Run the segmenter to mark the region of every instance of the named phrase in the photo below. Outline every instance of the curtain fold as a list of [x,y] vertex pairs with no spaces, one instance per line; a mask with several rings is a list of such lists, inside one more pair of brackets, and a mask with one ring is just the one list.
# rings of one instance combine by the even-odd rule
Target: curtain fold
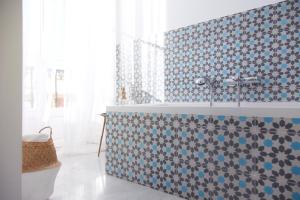
[[164,52],[163,48],[157,45],[149,43],[139,39],[135,39],[123,37],[121,41],[117,46],[117,66],[116,64],[117,70],[117,89],[116,100],[117,104],[134,104],[157,103],[164,101]]
[[[36,133],[38,129],[46,125],[52,125],[54,141],[58,148],[59,153],[66,154],[76,154],[97,151],[96,145],[91,149],[84,147],[91,143],[98,144],[99,141],[102,119],[97,115],[105,111],[105,107],[113,103],[115,91],[115,47],[115,2],[108,0],[104,1],[92,0],[43,0],[39,1],[31,0],[24,0],[24,29],[25,33],[24,58],[24,68],[34,68],[33,76],[25,75],[29,81],[24,82],[24,96],[29,96],[33,93],[34,100],[29,103],[24,99],[24,104],[32,105],[23,108],[23,134]],[[56,76],[57,70],[62,71],[62,80],[58,81]],[[34,56],[29,52],[37,52]],[[39,37],[32,37],[33,33]]]
[[164,50],[165,6],[165,0],[155,0],[151,1],[145,0],[129,0],[125,2],[120,0],[117,3],[117,12],[119,15],[117,18],[117,42],[116,51],[117,55],[116,72],[116,104],[133,104],[156,103],[164,101]]

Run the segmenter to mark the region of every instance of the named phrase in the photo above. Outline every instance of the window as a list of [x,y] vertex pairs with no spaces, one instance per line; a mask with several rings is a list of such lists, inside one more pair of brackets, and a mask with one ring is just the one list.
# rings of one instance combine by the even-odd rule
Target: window
[[26,67],[24,71],[24,105],[25,108],[34,108],[34,93],[33,82],[33,78],[34,68],[32,67]]
[[55,84],[54,103],[54,107],[64,107],[64,70],[61,70],[57,69],[55,75]]
[[51,103],[52,107],[56,108],[60,108],[64,107],[64,70],[60,69],[48,69],[48,80],[50,84],[51,90],[50,95],[51,99]]

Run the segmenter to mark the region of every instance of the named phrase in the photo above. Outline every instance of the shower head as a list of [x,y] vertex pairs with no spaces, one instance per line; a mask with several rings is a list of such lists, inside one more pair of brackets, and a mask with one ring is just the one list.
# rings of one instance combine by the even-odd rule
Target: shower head
[[196,84],[200,86],[202,86],[206,84],[208,80],[207,78],[201,77],[199,79],[198,77],[195,81]]
[[207,85],[209,86],[210,100],[210,107],[212,107],[213,101],[213,93],[215,82],[216,82],[215,79],[212,79],[208,77],[201,77],[196,79],[195,80],[195,84],[197,84],[199,86]]

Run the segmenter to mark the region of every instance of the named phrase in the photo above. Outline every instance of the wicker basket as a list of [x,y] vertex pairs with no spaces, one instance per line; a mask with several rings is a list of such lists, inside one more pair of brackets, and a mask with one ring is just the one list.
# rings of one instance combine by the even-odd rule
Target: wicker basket
[[44,142],[35,142],[23,141],[22,143],[23,157],[22,168],[22,172],[31,172],[45,169],[50,168],[56,166],[60,164],[57,158],[56,152],[53,141],[52,136],[52,128],[50,127],[45,127],[38,132],[40,133],[45,130],[48,129],[50,130],[50,137],[48,141]]

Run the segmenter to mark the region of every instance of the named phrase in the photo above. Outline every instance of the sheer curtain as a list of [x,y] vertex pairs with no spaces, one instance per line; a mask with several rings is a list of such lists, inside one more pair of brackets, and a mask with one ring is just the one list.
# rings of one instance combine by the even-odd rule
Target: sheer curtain
[[54,140],[61,152],[67,154],[73,154],[88,151],[84,146],[89,143],[98,144],[100,132],[100,118],[97,114],[105,111],[105,106],[113,103],[115,91],[114,87],[115,67],[115,2],[108,0],[99,1],[95,0],[24,0],[24,64],[24,79],[23,134],[37,132],[42,126],[49,125],[54,128]]
[[116,48],[117,54],[117,58],[116,101],[119,104],[134,104],[151,103],[164,102],[164,45],[165,17],[165,0],[125,0],[127,1],[117,0],[117,44]]
[[113,103],[113,99],[114,89],[113,85],[114,79],[114,45],[115,38],[113,30],[114,20],[114,5],[108,1],[87,0],[68,0],[65,5],[66,11],[66,15],[65,26],[66,30],[65,39],[65,46],[66,88],[67,95],[66,104],[64,111],[64,118],[66,127],[65,132],[65,136],[66,146],[70,148],[68,151],[77,151],[79,144],[85,141],[94,141],[98,142],[97,138],[100,134],[99,128],[100,117],[96,115],[105,111],[105,106]]

